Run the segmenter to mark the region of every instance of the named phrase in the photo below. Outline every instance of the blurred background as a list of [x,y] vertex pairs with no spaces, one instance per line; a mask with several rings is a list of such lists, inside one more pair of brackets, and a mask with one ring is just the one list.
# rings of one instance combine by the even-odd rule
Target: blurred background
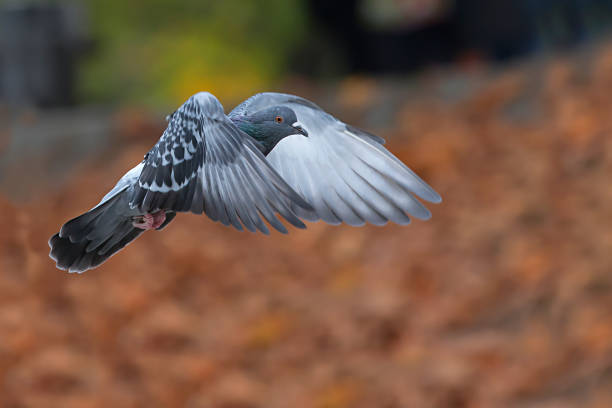
[[[264,0],[250,1],[92,0],[84,2],[0,1],[0,407],[210,407],[219,408],[594,407],[612,407],[612,185],[612,0]],[[147,233],[97,270],[73,276],[56,269],[48,256],[47,239],[67,220],[92,207],[126,170],[138,163],[164,130],[164,117],[191,95],[204,89],[215,94],[228,110],[255,92],[273,90],[304,95],[343,120],[387,138],[387,146],[445,197],[443,204],[430,206],[434,218],[405,227],[334,227],[312,222],[306,230],[266,236],[237,232],[203,217],[181,216],[161,233]]]

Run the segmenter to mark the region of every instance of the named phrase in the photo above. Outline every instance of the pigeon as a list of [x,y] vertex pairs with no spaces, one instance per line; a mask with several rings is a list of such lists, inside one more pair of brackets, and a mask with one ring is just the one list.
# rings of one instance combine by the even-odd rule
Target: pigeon
[[268,92],[256,94],[243,102],[227,115],[218,99],[209,92],[198,92],[167,118],[167,127],[158,141],[139,164],[127,172],[96,206],[87,212],[65,223],[49,241],[50,255],[59,269],[80,273],[98,266],[148,230],[162,230],[180,213],[206,214],[209,218],[240,230],[269,234],[269,226],[283,233],[289,232],[279,218],[300,229],[306,228],[304,222],[321,220],[334,226],[343,223],[353,226],[369,224],[382,225],[391,222],[403,225],[410,223],[409,215],[422,220],[430,219],[431,213],[415,196],[432,203],[442,202],[439,194],[382,145],[386,142],[383,138],[342,122],[309,100],[294,95]]

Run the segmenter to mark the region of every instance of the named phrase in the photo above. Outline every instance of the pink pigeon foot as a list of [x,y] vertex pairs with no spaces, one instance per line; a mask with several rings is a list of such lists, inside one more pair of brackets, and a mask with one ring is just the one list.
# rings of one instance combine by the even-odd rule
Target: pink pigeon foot
[[165,211],[159,211],[152,214],[147,213],[140,217],[135,218],[132,224],[134,227],[139,228],[145,230],[155,229],[161,226],[164,222],[166,218]]

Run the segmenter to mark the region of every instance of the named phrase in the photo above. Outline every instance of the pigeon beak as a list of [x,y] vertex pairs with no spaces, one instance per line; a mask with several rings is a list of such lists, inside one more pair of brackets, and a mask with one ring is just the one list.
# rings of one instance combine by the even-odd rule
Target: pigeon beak
[[291,125],[299,134],[300,134],[306,137],[308,137],[308,132],[304,129],[302,124],[300,122],[296,122]]

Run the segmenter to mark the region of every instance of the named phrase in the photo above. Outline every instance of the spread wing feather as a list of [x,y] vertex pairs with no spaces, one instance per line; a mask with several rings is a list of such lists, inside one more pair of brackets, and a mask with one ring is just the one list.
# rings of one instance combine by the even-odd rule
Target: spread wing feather
[[414,197],[417,196],[427,201],[437,203],[441,201],[441,197],[426,183],[384,147],[384,139],[344,123],[330,115],[308,100],[292,95],[273,93],[263,93],[252,97],[237,107],[230,115],[249,115],[271,106],[281,105],[290,107],[295,113],[300,124],[307,130],[309,137],[291,136],[281,140],[267,156],[269,163],[313,208],[312,210],[296,208],[292,205],[293,211],[303,219],[314,221],[320,219],[331,224],[346,223],[352,225],[362,225],[367,222],[378,225],[391,221],[400,224],[410,223],[409,215],[422,219],[428,219],[431,215],[428,209]]

